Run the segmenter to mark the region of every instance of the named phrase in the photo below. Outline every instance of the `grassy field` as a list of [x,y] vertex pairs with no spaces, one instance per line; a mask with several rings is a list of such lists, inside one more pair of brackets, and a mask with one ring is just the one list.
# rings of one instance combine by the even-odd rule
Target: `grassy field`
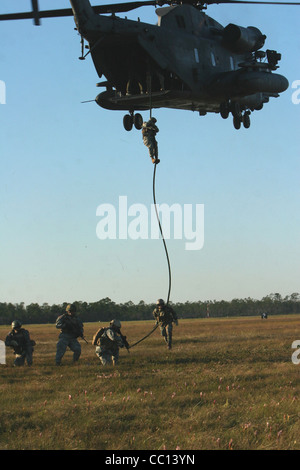
[[[100,324],[85,324],[85,334],[89,344],[82,342],[82,355],[78,364],[72,365],[72,352],[67,352],[60,367],[54,365],[57,338],[59,333],[53,325],[31,325],[27,327],[36,343],[33,367],[13,367],[13,355],[10,349],[6,350],[6,365],[0,365],[0,449],[51,450],[91,449],[106,450],[206,450],[229,449],[237,450],[300,449],[299,419],[300,415],[300,366],[292,363],[292,342],[300,338],[300,316],[287,316],[267,319],[251,318],[181,320],[178,327],[174,327],[173,349],[168,351],[158,331],[130,351],[121,350],[119,365],[102,368],[90,340]],[[122,331],[132,344],[152,330],[153,322],[123,322]],[[4,340],[10,327],[0,326],[0,339]]]

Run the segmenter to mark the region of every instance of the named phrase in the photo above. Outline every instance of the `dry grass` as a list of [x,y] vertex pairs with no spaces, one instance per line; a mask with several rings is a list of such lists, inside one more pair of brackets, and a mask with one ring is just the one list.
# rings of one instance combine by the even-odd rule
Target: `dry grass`
[[[101,366],[92,346],[82,342],[82,355],[79,363],[73,366],[71,352],[66,352],[61,368],[54,365],[54,361],[58,332],[53,325],[34,325],[27,327],[36,343],[33,367],[13,368],[13,354],[7,348],[7,364],[0,367],[0,449],[46,449],[152,450],[239,449],[300,449],[299,430],[299,367],[291,362],[293,340],[300,339],[300,316],[268,318],[246,318],[194,320],[182,320],[174,330],[174,345],[172,351],[167,350],[158,331],[127,353],[125,349],[121,351],[119,364],[114,368]],[[131,344],[153,329],[153,322],[124,322],[122,330]],[[100,324],[85,324],[85,333],[89,342]],[[8,331],[8,327],[0,327],[0,339],[4,339]]]

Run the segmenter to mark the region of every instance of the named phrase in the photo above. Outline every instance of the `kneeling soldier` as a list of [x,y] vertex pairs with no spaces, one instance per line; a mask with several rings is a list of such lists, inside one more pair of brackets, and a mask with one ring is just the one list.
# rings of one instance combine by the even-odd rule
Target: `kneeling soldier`
[[33,358],[32,355],[34,350],[33,347],[35,344],[35,342],[29,338],[31,337],[27,329],[22,328],[22,323],[18,320],[14,320],[12,323],[12,330],[7,336],[5,341],[5,345],[14,349],[14,353],[16,357],[14,361],[14,366],[23,366],[26,360],[28,366],[31,366],[33,362]]
[[96,350],[95,351],[100,360],[103,365],[111,364],[116,365],[118,361],[119,357],[119,348],[126,347],[129,353],[129,345],[127,341],[125,336],[122,335],[120,331],[121,327],[121,322],[118,320],[112,320],[109,327],[99,329],[93,338],[92,344],[96,346]]

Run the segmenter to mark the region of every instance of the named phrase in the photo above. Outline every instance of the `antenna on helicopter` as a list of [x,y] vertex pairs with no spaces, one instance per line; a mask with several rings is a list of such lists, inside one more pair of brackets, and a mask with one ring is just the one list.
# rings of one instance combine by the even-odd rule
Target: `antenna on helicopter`
[[80,55],[79,60],[85,60],[84,51],[85,45],[84,41],[84,37],[82,36],[81,36],[81,57]]

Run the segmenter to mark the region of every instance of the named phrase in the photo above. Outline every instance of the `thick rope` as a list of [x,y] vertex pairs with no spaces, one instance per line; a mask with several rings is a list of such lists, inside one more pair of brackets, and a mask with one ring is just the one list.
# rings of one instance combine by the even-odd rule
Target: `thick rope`
[[[157,208],[156,197],[155,182],[156,184],[156,169],[157,165],[155,162],[154,166],[153,179],[153,198],[155,209],[157,219],[160,231],[161,236],[163,241],[165,251],[167,260],[169,276],[169,286],[168,291],[167,300],[166,304],[168,305],[169,304],[171,289],[171,269],[169,257],[167,247],[164,236]],[[145,336],[140,340],[129,347],[130,348],[134,347],[135,346],[143,341],[147,338],[156,330],[159,325],[157,323],[154,328]],[[150,119],[152,116],[152,78],[150,75]]]
[[168,251],[161,224],[157,208],[156,197],[155,185],[156,177],[156,170],[157,164],[154,165],[153,184],[153,198],[155,209],[157,219],[159,226],[160,231],[163,242],[167,260],[169,276],[169,286],[168,291],[167,300],[166,304],[168,305],[169,304],[171,289],[171,269]]
[[141,339],[132,345],[130,345],[128,349],[130,349],[143,341],[147,338],[157,329],[158,325],[157,323],[154,328],[149,332],[151,333],[149,333]]
[[[157,164],[154,164],[153,183],[153,199],[157,218],[161,235],[163,242],[167,260],[169,275],[169,286],[168,291],[167,300],[166,304],[168,305],[170,299],[171,287],[171,269],[169,257],[167,247],[164,236],[157,208],[156,197],[155,185],[156,179],[156,170]],[[143,341],[147,338],[156,330],[159,325],[157,323],[154,328],[148,334],[138,341],[129,347],[130,349]]]

